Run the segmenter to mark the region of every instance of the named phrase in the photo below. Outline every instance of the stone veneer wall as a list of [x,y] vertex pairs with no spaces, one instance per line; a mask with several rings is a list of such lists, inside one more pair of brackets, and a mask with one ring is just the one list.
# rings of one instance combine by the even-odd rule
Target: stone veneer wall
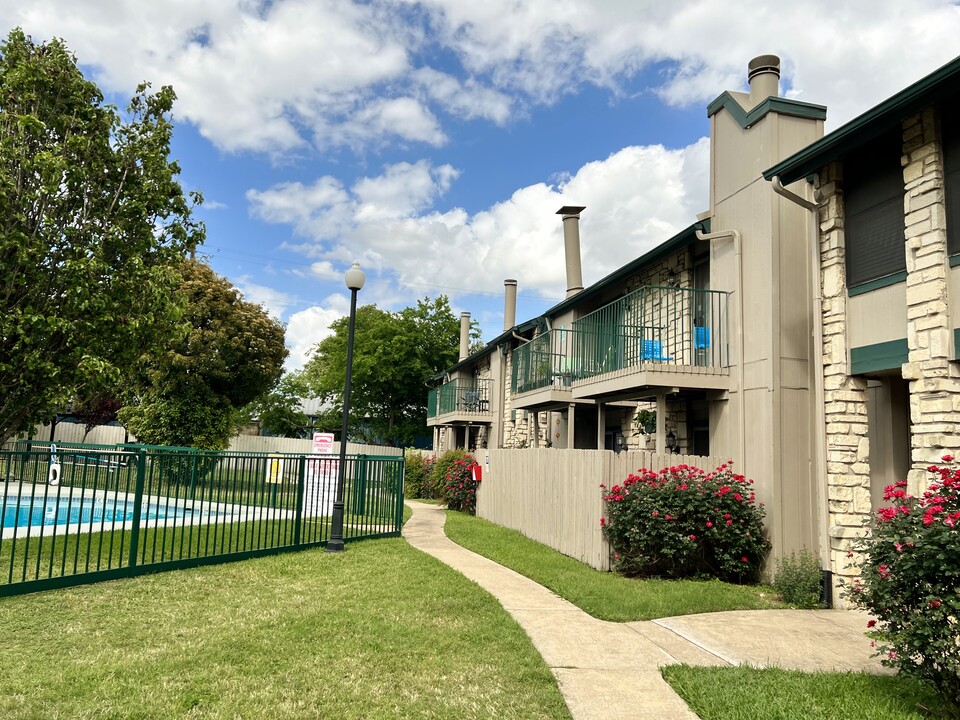
[[863,532],[863,520],[871,511],[867,400],[867,381],[863,378],[850,376],[846,328],[847,295],[843,214],[842,171],[837,163],[822,170],[820,177],[819,231],[822,296],[824,396],[827,444],[827,493],[829,512],[828,530],[832,570],[841,578],[850,579],[856,574],[847,556],[851,540]]
[[908,478],[910,492],[917,493],[925,489],[928,479],[927,466],[939,462],[945,452],[955,453],[960,446],[960,368],[951,360],[953,349],[948,286],[949,262],[947,243],[943,156],[937,114],[932,107],[903,121],[903,158],[907,285],[906,291],[909,359],[902,369],[903,378],[910,381],[911,453],[911,469]]
[[[947,246],[943,158],[936,110],[929,108],[902,121],[905,232],[908,362],[902,366],[902,376],[910,382],[911,466],[908,478],[910,493],[921,493],[930,479],[926,470],[946,453],[957,454],[960,444],[960,367],[952,360],[953,350],[949,290],[949,256]],[[844,257],[842,178],[840,168],[834,164],[821,173],[820,236],[822,290],[824,377],[828,466],[829,530],[832,568],[839,577],[849,579],[856,575],[847,556],[851,539],[863,533],[863,523],[871,514],[866,379],[849,376],[845,318],[847,296]]]

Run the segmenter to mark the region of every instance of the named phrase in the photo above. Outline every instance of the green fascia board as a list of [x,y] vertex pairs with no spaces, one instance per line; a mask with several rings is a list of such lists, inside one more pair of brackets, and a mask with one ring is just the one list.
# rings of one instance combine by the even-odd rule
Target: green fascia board
[[907,362],[909,353],[907,339],[903,338],[871,345],[851,348],[851,375],[858,375],[875,372],[898,369]]
[[878,136],[902,120],[960,90],[960,56],[900,92],[862,114],[831,133],[763,172],[764,179],[769,180],[778,175],[782,184],[786,185],[817,172],[827,164]]
[[[622,267],[571,297],[562,301],[538,316],[516,325],[492,340],[480,351],[429,378],[427,382],[439,382],[448,374],[474,363],[500,346],[512,341],[514,333],[522,335],[536,329],[546,327],[546,319],[555,316],[580,303],[593,297],[619,282],[623,282],[646,266],[696,241],[696,232],[698,223],[694,223],[638,258]],[[705,233],[711,232],[711,222],[708,218],[699,223]]]
[[711,117],[724,108],[740,126],[745,129],[750,127],[771,112],[777,112],[778,114],[811,119],[825,120],[827,108],[822,105],[812,104],[780,97],[771,96],[749,111],[745,110],[730,92],[725,91],[707,106],[707,116]]
[[954,329],[954,359],[960,359],[960,329]]
[[901,272],[896,273],[854,286],[848,288],[848,296],[852,297],[863,294],[882,288],[905,282],[907,278],[906,270]]
[[960,254],[956,255],[949,256],[949,267],[955,267],[960,265]]

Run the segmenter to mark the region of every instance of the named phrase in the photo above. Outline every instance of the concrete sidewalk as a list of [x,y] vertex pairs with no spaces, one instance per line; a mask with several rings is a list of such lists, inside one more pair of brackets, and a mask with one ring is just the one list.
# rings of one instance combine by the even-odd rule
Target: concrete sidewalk
[[408,501],[414,513],[402,532],[410,544],[449,565],[491,593],[522,626],[554,674],[570,712],[576,720],[628,718],[665,720],[698,718],[660,675],[659,666],[680,663],[720,666],[747,663],[758,668],[770,666],[811,671],[828,669],[890,672],[870,657],[871,651],[865,632],[866,616],[856,612],[783,610],[726,612],[666,618],[648,622],[616,623],[598,620],[529,579],[453,543],[443,534],[444,508]]

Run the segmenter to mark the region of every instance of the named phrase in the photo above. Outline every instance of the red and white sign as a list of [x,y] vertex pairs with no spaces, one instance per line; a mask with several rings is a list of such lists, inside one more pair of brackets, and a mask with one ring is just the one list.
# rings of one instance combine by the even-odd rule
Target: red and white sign
[[339,457],[334,455],[334,433],[318,433],[313,434],[312,454],[325,456],[314,460],[307,460],[307,473],[304,496],[304,517],[331,515],[339,470]]

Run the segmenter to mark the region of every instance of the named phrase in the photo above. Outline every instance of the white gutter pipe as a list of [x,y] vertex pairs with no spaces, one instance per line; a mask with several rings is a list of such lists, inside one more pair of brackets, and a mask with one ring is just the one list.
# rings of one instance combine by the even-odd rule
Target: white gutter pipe
[[740,427],[739,436],[739,461],[742,465],[740,472],[746,472],[745,449],[746,424],[745,409],[745,383],[744,352],[745,348],[744,333],[743,286],[742,241],[741,234],[736,230],[729,230],[707,233],[697,230],[696,235],[697,239],[707,241],[725,239],[731,239],[735,245],[735,256],[737,268],[737,301],[739,330],[738,335],[739,346],[738,353],[738,389],[740,401],[739,423]]
[[[829,586],[825,583],[825,591],[829,589],[828,602],[832,607],[832,560],[830,556],[829,515],[829,503],[827,483],[827,456],[826,449],[827,437],[826,430],[823,349],[823,319],[821,274],[820,265],[821,261],[818,243],[818,217],[814,214],[809,233],[809,250],[811,266],[815,271],[811,275],[814,323],[813,331],[815,376],[816,469],[822,481],[816,484],[818,510],[821,519],[819,531],[821,564],[824,573],[830,573]],[[815,214],[820,204],[811,201],[783,187],[779,176],[775,176],[770,180],[774,192]],[[816,196],[818,190],[815,185],[814,191]]]

